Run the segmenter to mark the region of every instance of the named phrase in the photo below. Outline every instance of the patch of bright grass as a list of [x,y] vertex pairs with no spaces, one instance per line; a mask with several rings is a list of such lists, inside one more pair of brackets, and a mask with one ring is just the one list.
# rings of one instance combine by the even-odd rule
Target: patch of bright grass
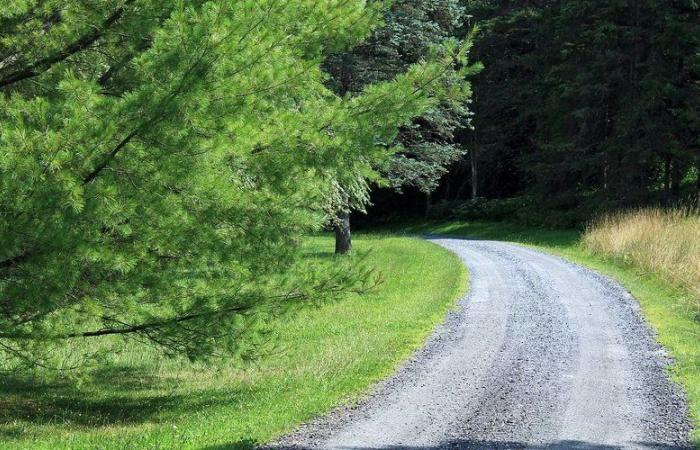
[[576,231],[524,227],[516,224],[485,222],[449,222],[433,224],[416,224],[404,228],[407,233],[420,234],[430,233],[472,238],[499,240],[528,245],[560,256],[616,279],[640,302],[644,316],[656,332],[658,341],[666,348],[675,361],[671,369],[673,378],[685,389],[690,405],[691,415],[695,423],[694,443],[700,450],[700,325],[690,300],[693,294],[678,287],[668,280],[623,260],[604,257],[589,250],[581,243],[581,233]]
[[[385,281],[371,294],[304,310],[294,316],[282,318],[274,327],[283,351],[243,370],[223,365],[213,368],[159,358],[155,353],[135,344],[86,374],[80,383],[37,376],[31,379],[0,375],[0,447],[30,449],[243,449],[264,442],[291,430],[301,422],[322,414],[334,406],[357,398],[373,383],[388,375],[418,347],[466,288],[466,272],[456,256],[435,245],[416,238],[363,235],[353,241],[358,252],[371,250],[366,262],[378,268]],[[315,257],[332,258],[333,242],[329,237],[313,237],[308,245]]]

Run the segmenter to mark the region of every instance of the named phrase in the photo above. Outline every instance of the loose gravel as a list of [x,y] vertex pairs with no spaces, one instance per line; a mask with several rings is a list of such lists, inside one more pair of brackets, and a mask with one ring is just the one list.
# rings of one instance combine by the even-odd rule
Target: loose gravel
[[303,426],[267,449],[548,449],[608,450],[627,449],[690,450],[687,404],[681,391],[668,379],[667,368],[671,363],[640,314],[638,303],[617,282],[566,261],[531,249],[501,242],[437,238],[432,241],[456,253],[470,270],[470,290],[426,343],[395,375],[378,385],[365,399],[352,406],[338,408],[326,416]]

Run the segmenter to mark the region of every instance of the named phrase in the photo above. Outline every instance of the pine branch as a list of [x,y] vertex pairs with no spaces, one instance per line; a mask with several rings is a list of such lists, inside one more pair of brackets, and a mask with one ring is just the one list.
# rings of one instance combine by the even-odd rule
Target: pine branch
[[104,88],[113,77],[121,70],[125,67],[140,53],[150,48],[152,44],[152,36],[142,38],[133,52],[126,54],[117,62],[109,67],[100,77],[97,82],[101,86]]
[[[18,82],[38,75],[49,69],[55,64],[60,62],[77,53],[86,49],[104,35],[104,32],[117,22],[123,15],[125,8],[122,6],[114,11],[104,22],[100,28],[97,28],[79,38],[75,41],[56,53],[40,60],[22,69],[11,74],[0,80],[0,89]],[[133,2],[133,0],[126,0],[125,5]]]
[[[112,335],[142,334],[152,340],[152,332],[166,327],[178,325],[195,320],[230,314],[241,313],[254,307],[254,302],[248,302],[239,305],[196,313],[187,314],[164,320],[155,321],[132,325],[109,318],[103,318],[104,321],[112,321],[125,325],[121,327],[113,327],[49,336],[48,340],[107,336]],[[343,281],[335,278],[324,280],[312,288],[310,292],[300,292],[294,289],[289,292],[279,295],[259,298],[259,300],[274,300],[293,301],[308,300],[313,297],[314,293],[322,292],[337,295],[344,293],[355,293],[361,295],[373,290],[385,280],[372,270],[363,274],[370,283],[359,286],[346,286]],[[23,340],[36,338],[30,334],[0,333],[0,338],[16,339]]]
[[169,320],[150,322],[137,325],[121,327],[122,328],[105,328],[98,330],[74,333],[58,336],[60,338],[94,337],[110,335],[118,335],[131,334],[165,327],[202,318],[209,317],[217,315],[233,313],[239,313],[247,309],[251,309],[249,305],[240,305],[235,307],[223,308],[218,310],[180,316]]
[[2,261],[0,261],[0,269],[8,269],[13,267],[27,260],[31,255],[31,253],[26,251],[20,254]]
[[92,181],[106,168],[109,163],[139,132],[140,128],[137,129],[128,134],[116,147],[109,152],[102,162],[98,165],[87,175],[83,179],[83,185],[89,184]]

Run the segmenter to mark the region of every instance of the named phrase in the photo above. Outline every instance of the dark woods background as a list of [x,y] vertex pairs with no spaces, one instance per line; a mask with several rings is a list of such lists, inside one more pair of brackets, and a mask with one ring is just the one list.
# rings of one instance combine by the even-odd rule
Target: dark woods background
[[[375,189],[369,215],[356,217],[359,226],[405,215],[473,219],[515,219],[522,222],[560,226],[578,226],[603,211],[652,204],[673,204],[696,198],[700,187],[700,2],[693,0],[562,0],[519,1],[481,0],[456,2],[446,0],[431,2],[398,2],[404,4],[420,3],[429,10],[421,20],[437,20],[447,8],[463,8],[462,25],[452,32],[463,36],[475,22],[479,27],[471,60],[483,62],[485,69],[473,78],[472,130],[464,119],[450,140],[464,152],[445,174],[432,194],[426,194],[417,186],[402,187],[402,195],[389,188]],[[390,15],[386,23],[398,20]]]

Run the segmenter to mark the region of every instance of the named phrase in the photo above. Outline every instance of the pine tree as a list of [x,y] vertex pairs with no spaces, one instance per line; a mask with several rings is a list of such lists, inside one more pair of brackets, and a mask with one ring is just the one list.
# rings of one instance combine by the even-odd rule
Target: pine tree
[[[392,79],[412,65],[426,59],[431,59],[452,53],[458,44],[454,36],[468,25],[464,10],[457,0],[400,0],[393,3],[392,8],[385,14],[384,25],[351,51],[332,55],[324,65],[331,75],[330,87],[341,95],[355,95],[369,84]],[[469,65],[466,56],[473,40],[470,35],[464,37],[461,51],[464,55],[456,67],[448,67],[440,76],[444,88],[451,92],[450,96],[419,117],[402,127],[394,140],[385,142],[392,155],[379,169],[384,183],[398,191],[407,186],[414,186],[429,196],[453,162],[460,158],[465,151],[454,143],[454,134],[459,129],[469,127],[471,115],[467,107],[471,92],[470,82],[466,79],[480,70],[480,65]],[[347,180],[348,185],[337,186],[341,194],[335,210],[334,226],[337,238],[336,253],[346,253],[350,248],[350,212],[354,209],[363,211],[369,200],[369,188],[365,176],[355,180]]]
[[433,106],[450,92],[441,85],[443,70],[461,55],[456,51],[412,67],[390,81],[369,85],[353,98],[340,98],[327,89],[321,63],[327,54],[337,52],[362,40],[380,18],[380,6],[366,6],[364,1],[260,0],[254,2],[119,0],[11,2],[0,7],[0,258],[0,348],[17,361],[34,364],[78,340],[114,335],[136,339],[158,347],[168,354],[200,359],[223,353],[243,358],[256,355],[267,318],[289,308],[363,289],[370,280],[361,268],[309,264],[298,247],[303,235],[324,223],[332,189],[342,181],[368,175],[383,161],[399,127]]

